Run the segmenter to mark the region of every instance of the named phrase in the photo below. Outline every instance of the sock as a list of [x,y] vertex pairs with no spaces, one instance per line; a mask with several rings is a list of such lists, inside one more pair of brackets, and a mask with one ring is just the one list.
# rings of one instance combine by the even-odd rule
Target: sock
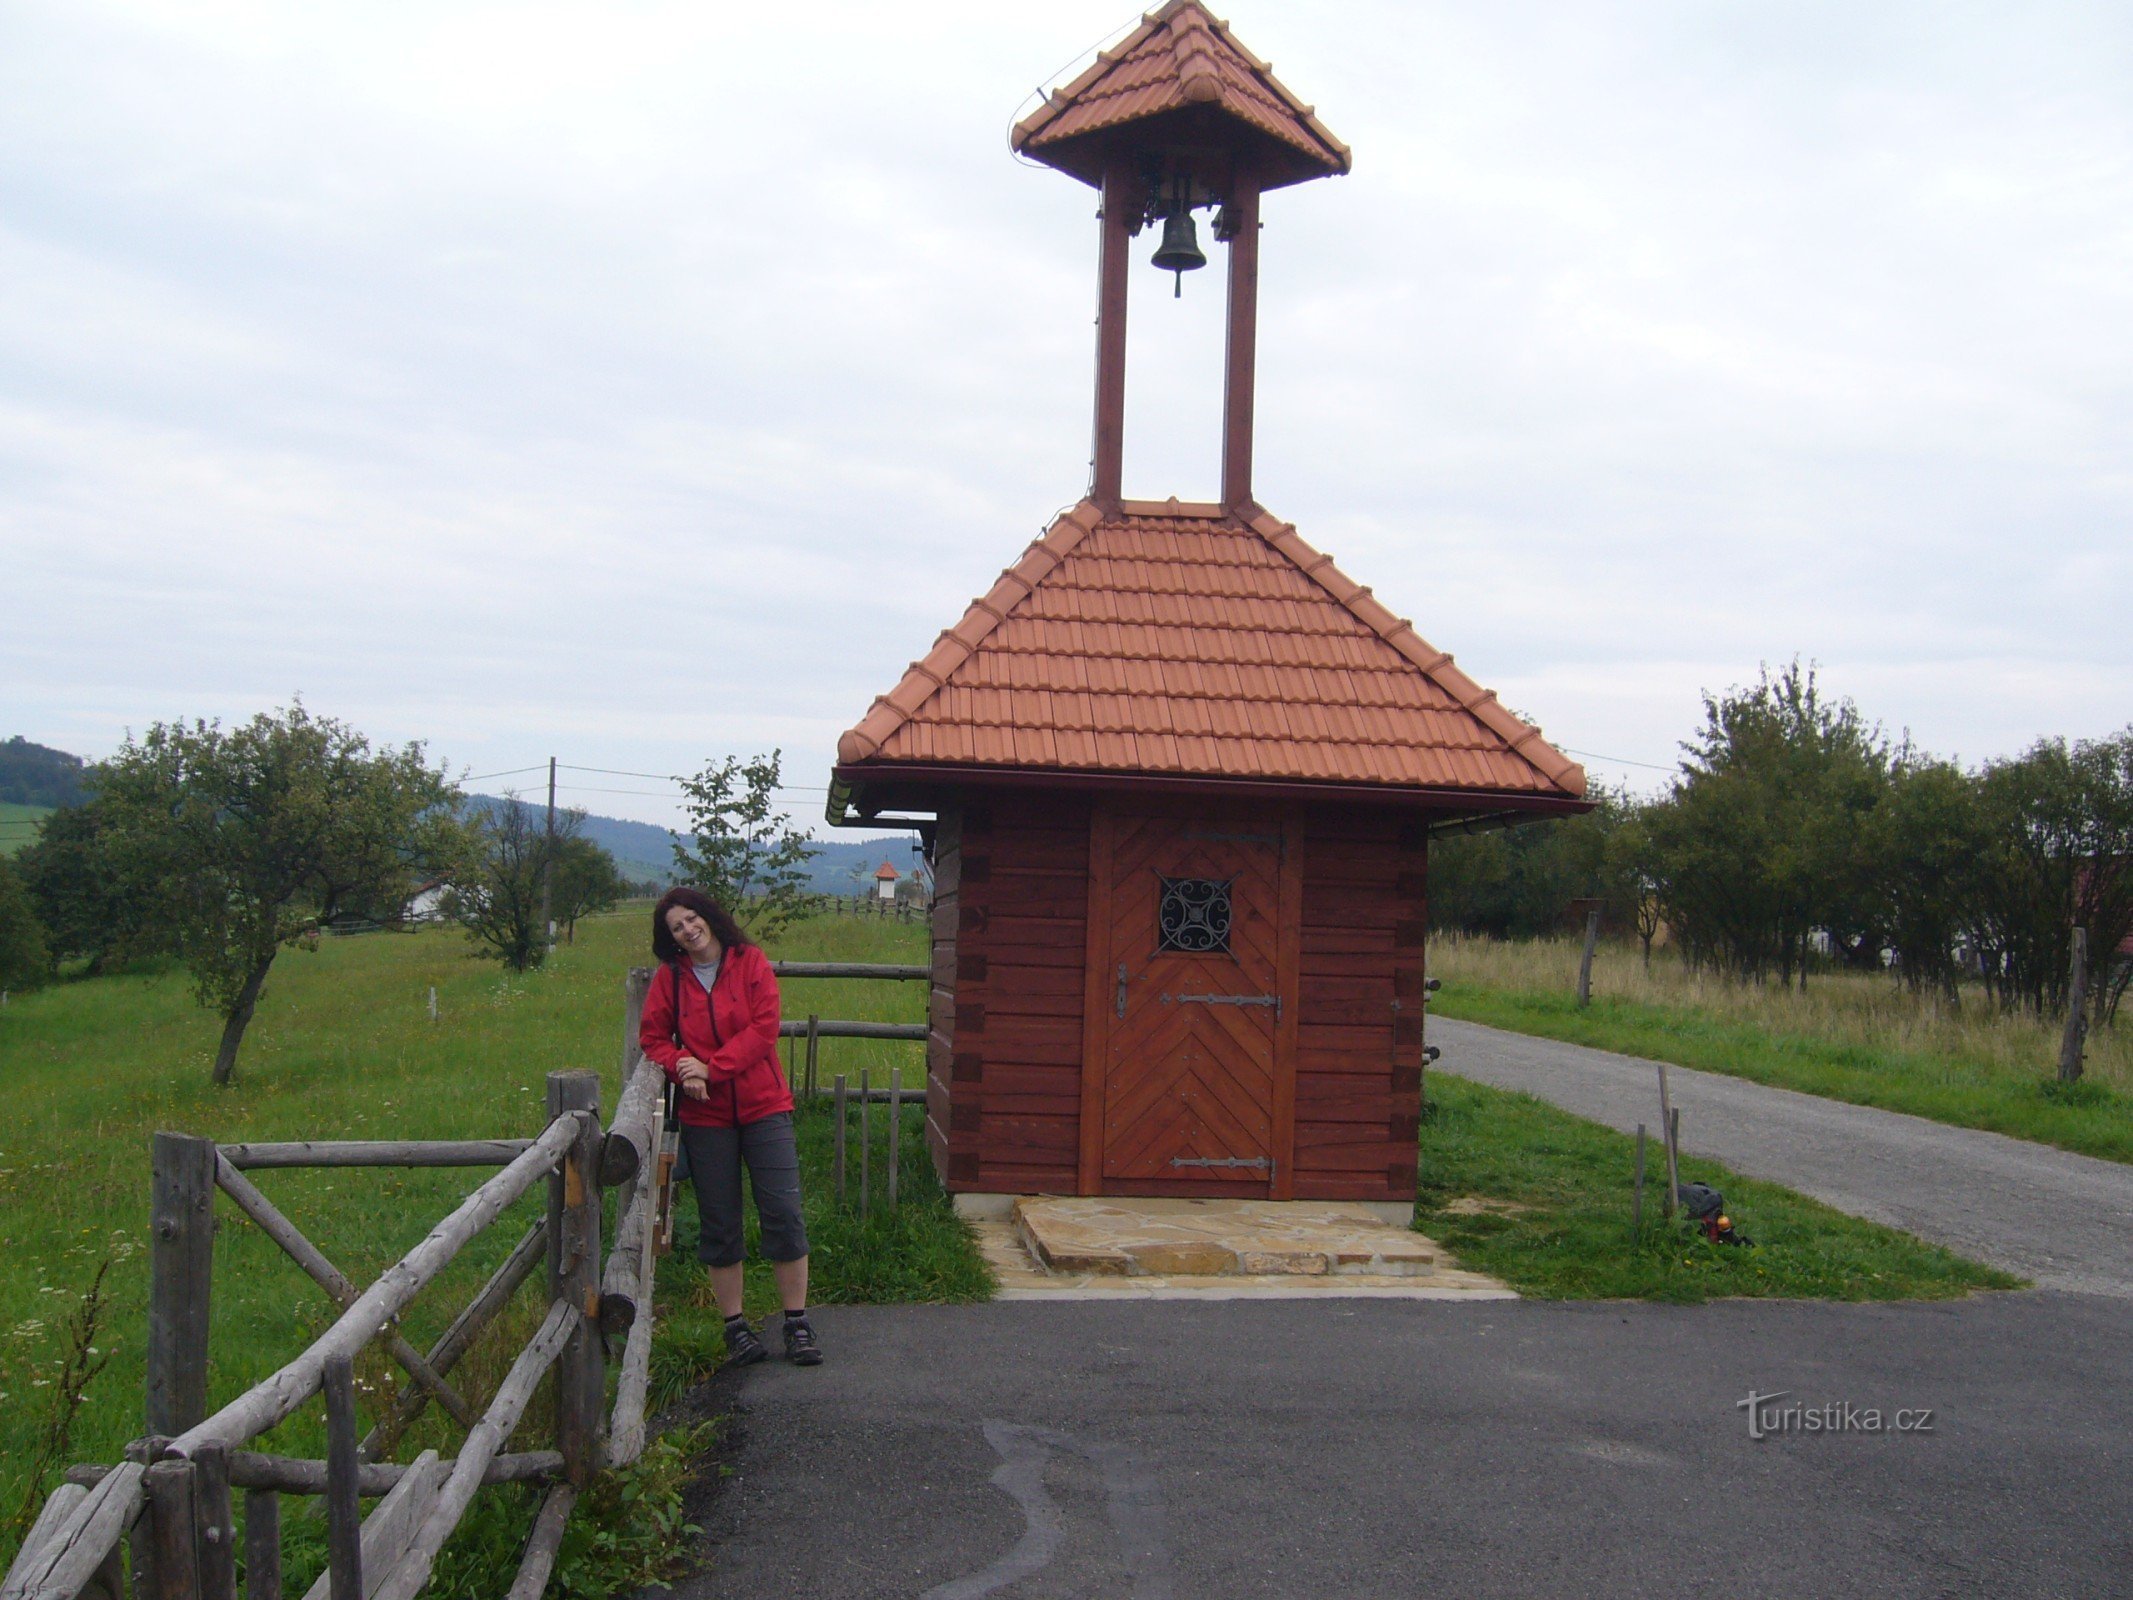
[[796,1309],[787,1309],[784,1313],[785,1320],[788,1325],[806,1320],[806,1307]]

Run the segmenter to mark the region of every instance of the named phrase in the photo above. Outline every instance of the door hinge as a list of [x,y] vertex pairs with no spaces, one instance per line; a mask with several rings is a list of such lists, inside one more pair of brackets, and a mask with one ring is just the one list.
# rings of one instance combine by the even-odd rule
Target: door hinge
[[1172,994],[1164,993],[1161,997],[1163,1003],[1192,1003],[1257,1007],[1271,1007],[1278,1017],[1282,1014],[1282,999],[1277,995]]
[[1275,1167],[1273,1160],[1267,1157],[1245,1158],[1234,1157],[1214,1158],[1187,1158],[1173,1157],[1169,1164],[1175,1168],[1204,1168],[1265,1170],[1271,1176]]

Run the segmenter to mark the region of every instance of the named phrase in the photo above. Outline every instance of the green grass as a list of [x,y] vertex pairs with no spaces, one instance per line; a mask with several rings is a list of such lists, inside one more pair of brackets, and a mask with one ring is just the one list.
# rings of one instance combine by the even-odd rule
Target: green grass
[[1490,989],[1463,982],[1448,982],[1432,1003],[1440,1015],[1725,1074],[1857,1104],[1903,1112],[1954,1125],[1993,1131],[2107,1159],[2133,1162],[2133,1096],[2093,1079],[2066,1088],[2042,1073],[2011,1071],[1983,1059],[1852,1042],[1689,1006],[1601,996],[1581,1012],[1571,994]]
[[55,808],[0,801],[0,857],[10,857],[37,840],[38,829],[28,824],[41,822]]
[[[1498,1277],[1522,1294],[1545,1299],[1632,1298],[1688,1303],[1724,1296],[1856,1300],[1949,1298],[1978,1290],[2020,1287],[2020,1280],[1888,1228],[1850,1217],[1781,1187],[1738,1176],[1714,1162],[1683,1160],[1682,1182],[1707,1182],[1722,1191],[1734,1227],[1755,1241],[1752,1247],[1713,1245],[1685,1223],[1664,1224],[1657,1213],[1665,1182],[1663,1151],[1656,1141],[1649,1144],[1643,1237],[1633,1232],[1634,1140],[1524,1096],[1434,1072],[1428,1079],[1432,1114],[1422,1127],[1416,1226],[1455,1254],[1463,1266]],[[1492,1202],[1485,1208],[1446,1209],[1473,1196]]]
[[[317,952],[286,951],[278,961],[228,1091],[207,1081],[219,1024],[193,1004],[184,973],[166,968],[61,983],[13,1000],[0,1014],[0,1078],[10,1109],[0,1137],[0,1563],[18,1539],[17,1506],[32,1504],[65,1326],[101,1263],[110,1262],[97,1349],[110,1358],[77,1410],[63,1461],[111,1461],[141,1428],[149,1135],[160,1127],[235,1140],[531,1136],[543,1123],[543,1076],[554,1069],[597,1069],[609,1108],[619,1087],[623,970],[647,961],[648,909],[587,921],[544,971],[515,977],[475,958],[454,930],[327,940]],[[827,1114],[802,1117],[817,1302],[875,1298],[970,1298],[990,1291],[976,1248],[933,1184],[912,1112],[902,1150],[907,1206],[892,1220],[839,1216],[826,1191]],[[365,1283],[414,1244],[481,1179],[479,1171],[263,1171],[258,1184],[350,1277]],[[332,1305],[277,1248],[222,1203],[212,1309],[210,1405],[221,1405],[293,1356],[332,1321]],[[540,1202],[533,1196],[475,1242],[403,1318],[408,1338],[425,1347],[513,1244]],[[772,954],[820,959],[923,960],[924,927],[829,917],[790,929]],[[921,1020],[923,985],[794,982],[786,1010],[873,1020]],[[660,1278],[671,1320],[659,1367],[673,1389],[714,1358],[697,1327],[701,1279],[679,1248]],[[458,1371],[473,1396],[490,1393],[539,1315],[538,1289],[529,1289]],[[822,1073],[903,1070],[906,1085],[920,1086],[919,1045],[890,1041],[823,1041]],[[318,1456],[324,1432],[314,1405],[280,1427],[259,1447]],[[358,1367],[365,1413],[391,1393],[398,1371],[374,1351]],[[456,1448],[457,1429],[432,1415],[402,1446]],[[539,1439],[548,1421],[536,1408],[521,1437]],[[684,1212],[678,1245],[693,1242],[693,1217]],[[438,1021],[426,1015],[431,986],[438,992]]]

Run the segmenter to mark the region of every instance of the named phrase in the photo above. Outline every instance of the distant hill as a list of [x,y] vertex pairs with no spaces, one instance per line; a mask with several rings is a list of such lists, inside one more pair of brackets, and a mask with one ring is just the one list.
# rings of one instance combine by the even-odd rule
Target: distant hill
[[52,808],[76,804],[84,798],[83,775],[86,763],[78,756],[37,744],[17,734],[0,744],[0,803]]
[[[816,893],[850,895],[871,887],[873,872],[884,859],[908,876],[919,859],[911,847],[916,835],[898,835],[858,840],[843,838],[816,842],[816,854],[810,863],[809,886]],[[674,835],[664,827],[587,813],[582,835],[610,852],[627,878],[664,884],[672,881]],[[469,796],[470,802],[485,806],[502,806],[501,797]]]

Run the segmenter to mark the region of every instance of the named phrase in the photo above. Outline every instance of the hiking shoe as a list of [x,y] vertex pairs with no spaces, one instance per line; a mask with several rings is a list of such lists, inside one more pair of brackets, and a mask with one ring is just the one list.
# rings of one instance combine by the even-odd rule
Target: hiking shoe
[[770,1353],[755,1331],[744,1323],[738,1329],[729,1329],[726,1333],[727,1365],[734,1367],[750,1365],[766,1360]]
[[808,1366],[820,1364],[823,1360],[823,1353],[813,1329],[805,1319],[786,1322],[784,1330],[785,1351],[788,1360],[797,1365]]

